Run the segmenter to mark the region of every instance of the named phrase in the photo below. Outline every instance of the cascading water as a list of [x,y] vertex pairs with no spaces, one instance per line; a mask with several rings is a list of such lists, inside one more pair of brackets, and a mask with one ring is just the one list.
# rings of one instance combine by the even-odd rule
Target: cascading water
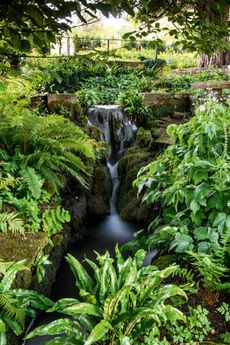
[[[88,114],[89,124],[96,126],[102,130],[103,139],[110,144],[110,156],[108,164],[108,168],[110,172],[112,183],[112,193],[110,201],[110,214],[102,221],[92,228],[84,239],[70,246],[68,252],[75,256],[79,261],[83,261],[85,256],[93,260],[95,259],[95,252],[104,253],[107,249],[113,256],[116,243],[120,245],[133,239],[134,232],[138,229],[137,225],[128,223],[122,220],[117,211],[117,200],[119,185],[118,167],[119,161],[123,154],[126,148],[133,144],[135,136],[136,128],[127,118],[120,106],[97,106],[88,110]],[[67,297],[78,297],[72,272],[64,259],[58,273],[51,297],[54,300]],[[55,319],[59,319],[60,315],[54,314],[43,314],[35,323],[32,328],[44,324],[48,323]],[[23,343],[23,345],[44,345],[46,341],[53,337],[46,336],[44,337],[36,337]],[[147,256],[145,262],[147,265],[151,262],[151,257]]]

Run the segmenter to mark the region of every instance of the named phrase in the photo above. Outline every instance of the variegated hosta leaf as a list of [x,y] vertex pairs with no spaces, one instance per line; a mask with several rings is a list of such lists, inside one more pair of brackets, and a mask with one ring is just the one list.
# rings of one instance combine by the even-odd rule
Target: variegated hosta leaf
[[0,292],[5,292],[9,290],[10,289],[13,282],[18,271],[24,269],[25,269],[24,262],[25,264],[25,260],[24,260],[17,262],[12,265],[7,271],[3,278],[2,279],[0,285]]
[[[47,325],[43,325],[38,327],[31,332],[26,336],[26,339],[29,339],[35,336],[52,335],[60,334],[64,333],[68,335],[75,336],[77,336],[76,328],[74,322],[69,319],[65,318],[63,318],[54,321]],[[79,332],[79,336],[80,336],[80,332],[78,331]]]
[[104,307],[104,319],[107,320],[112,320],[114,315],[116,315],[118,308],[119,303],[123,300],[125,295],[126,295],[130,292],[131,286],[124,286],[123,288],[118,291],[115,295],[111,295],[105,300]]
[[141,249],[139,250],[135,253],[135,254],[134,258],[136,263],[137,269],[141,268],[142,265],[146,255],[146,251],[142,249]]
[[56,337],[50,340],[45,342],[45,345],[78,345],[84,345],[85,343],[85,339],[79,340],[77,340],[75,336],[67,336],[63,337]]
[[[158,292],[154,295],[153,293],[153,297],[156,302],[156,304],[163,302],[167,299],[174,296],[179,295],[183,297],[187,300],[187,296],[184,290],[173,284],[167,284],[169,285],[164,285],[164,286],[160,288]],[[150,299],[152,296],[152,295],[150,295]]]
[[61,299],[55,303],[52,307],[52,308],[49,309],[48,312],[52,312],[56,311],[61,313],[63,310],[64,309],[70,306],[74,305],[78,303],[80,303],[80,301],[76,299],[70,298],[64,298],[62,299]]
[[7,337],[5,333],[1,333],[0,331],[0,345],[7,345]]
[[113,328],[110,323],[106,320],[101,320],[100,323],[98,323],[92,331],[84,345],[90,345],[95,343],[104,337],[109,331],[110,330],[114,329]]
[[74,316],[76,314],[82,314],[98,316],[102,316],[102,313],[100,308],[92,304],[83,302],[78,304],[72,305],[63,309],[62,312],[63,313],[65,314]]
[[69,263],[72,271],[76,279],[76,284],[79,289],[84,289],[84,290],[89,292],[92,294],[94,291],[94,283],[92,279],[88,274],[84,268],[78,260],[71,255],[69,253],[66,258],[66,259]]

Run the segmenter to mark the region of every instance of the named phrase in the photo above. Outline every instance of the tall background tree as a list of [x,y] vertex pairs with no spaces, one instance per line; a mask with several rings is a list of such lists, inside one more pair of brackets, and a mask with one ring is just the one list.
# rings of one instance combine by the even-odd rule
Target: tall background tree
[[[39,48],[41,52],[46,52],[50,43],[55,43],[58,36],[71,28],[72,21],[71,17],[74,13],[82,22],[86,23],[88,18],[96,18],[100,12],[107,17],[110,13],[116,15],[124,11],[137,19],[141,24],[140,36],[146,35],[154,30],[160,30],[158,20],[163,17],[167,17],[173,24],[174,28],[166,28],[172,36],[178,38],[185,48],[187,48],[198,51],[202,55],[201,64],[202,67],[212,64],[221,65],[226,65],[230,63],[229,42],[229,0],[121,0],[67,0],[52,0],[48,1],[42,0],[9,0],[0,2],[0,54],[11,56],[14,63],[15,56],[25,54],[35,47]],[[17,63],[17,57],[15,63]]]
[[[230,0],[176,0],[149,0],[151,1],[140,0],[137,5],[136,18],[141,24],[141,29],[139,35],[142,36],[154,31],[157,32],[162,29],[166,30],[173,36],[178,39],[178,43],[182,44],[184,48],[194,50],[201,54],[200,66],[205,67],[212,64],[221,66],[230,64],[229,27],[229,16]],[[174,28],[168,27],[161,28],[158,20],[165,17],[173,24]]]

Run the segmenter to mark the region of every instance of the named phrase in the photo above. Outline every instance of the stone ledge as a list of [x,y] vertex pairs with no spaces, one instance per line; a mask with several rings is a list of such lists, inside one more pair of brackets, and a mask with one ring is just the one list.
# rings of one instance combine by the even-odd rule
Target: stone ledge
[[144,103],[147,105],[152,106],[167,105],[180,107],[189,108],[190,104],[189,93],[179,93],[175,94],[169,93],[159,93],[155,92],[157,93],[140,93],[141,96],[143,96]]

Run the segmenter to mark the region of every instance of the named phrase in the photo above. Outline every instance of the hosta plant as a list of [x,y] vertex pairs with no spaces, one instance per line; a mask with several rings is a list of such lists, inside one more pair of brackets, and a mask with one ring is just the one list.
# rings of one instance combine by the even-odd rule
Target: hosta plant
[[90,277],[80,262],[69,254],[67,258],[76,279],[76,284],[79,294],[79,299],[64,298],[55,303],[49,312],[58,312],[62,314],[62,318],[54,321],[47,325],[38,327],[28,334],[27,338],[47,334],[54,335],[65,334],[65,336],[58,336],[46,342],[46,345],[63,344],[76,345],[105,344],[116,345],[121,344],[125,345],[138,343],[140,339],[168,323],[174,324],[178,320],[184,320],[183,313],[170,304],[170,298],[177,295],[187,298],[185,292],[176,285],[163,283],[165,279],[179,268],[175,265],[159,271],[156,266],[141,267],[146,253],[144,250],[139,250],[133,258],[124,259],[116,246],[116,258],[112,259],[107,251],[104,255],[97,254],[97,264],[86,258],[85,261],[93,271],[94,279]]
[[36,315],[35,309],[45,310],[51,306],[52,306],[52,302],[47,298],[34,291],[29,290],[17,289],[12,289],[12,285],[17,274],[20,270],[25,269],[24,260],[16,263],[0,263],[0,344],[5,345],[9,344],[7,337],[7,331],[9,327],[17,336],[23,333],[25,329],[25,320],[26,316],[35,317]]

